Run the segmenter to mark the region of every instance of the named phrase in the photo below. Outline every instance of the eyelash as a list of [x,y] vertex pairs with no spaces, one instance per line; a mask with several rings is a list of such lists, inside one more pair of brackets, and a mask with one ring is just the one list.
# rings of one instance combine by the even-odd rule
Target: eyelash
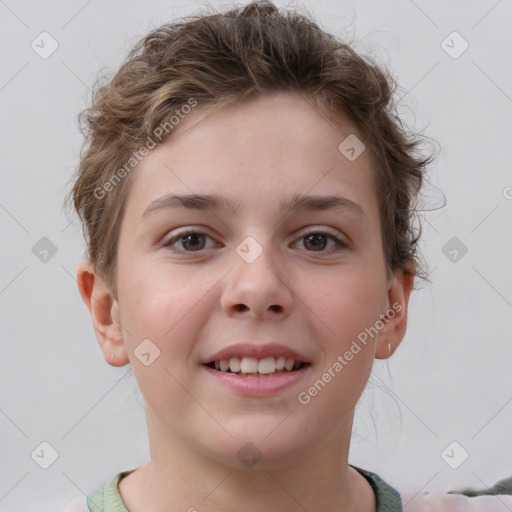
[[[179,250],[173,247],[172,246],[182,238],[190,234],[196,234],[205,236],[211,238],[206,234],[200,231],[196,228],[185,228],[174,236],[163,243],[162,246],[176,253],[200,253],[206,249],[200,249],[196,251]],[[336,247],[326,251],[323,250],[319,251],[305,251],[312,253],[329,254],[337,250],[348,249],[348,245],[341,239],[331,233],[319,230],[313,230],[302,235],[298,240],[301,240],[310,235],[325,235],[335,241]]]

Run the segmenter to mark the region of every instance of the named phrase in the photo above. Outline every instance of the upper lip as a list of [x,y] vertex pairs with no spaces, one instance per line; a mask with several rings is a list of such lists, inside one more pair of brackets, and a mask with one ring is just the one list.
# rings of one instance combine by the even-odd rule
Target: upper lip
[[234,357],[252,357],[258,359],[263,359],[267,357],[277,357],[281,356],[292,359],[299,362],[306,363],[310,362],[306,356],[290,348],[276,343],[260,344],[240,343],[231,345],[217,352],[210,356],[201,363],[204,364],[222,360],[228,360]]

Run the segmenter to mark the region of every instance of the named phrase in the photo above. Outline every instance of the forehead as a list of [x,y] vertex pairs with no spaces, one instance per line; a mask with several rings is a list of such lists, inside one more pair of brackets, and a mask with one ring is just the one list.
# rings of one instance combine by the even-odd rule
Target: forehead
[[317,107],[313,99],[295,94],[278,93],[211,111],[198,106],[183,118],[169,138],[142,160],[134,171],[128,199],[128,209],[140,218],[151,202],[167,193],[178,191],[183,194],[217,194],[239,198],[243,208],[254,208],[262,214],[261,199],[278,206],[288,197],[307,194],[324,195],[336,189],[346,197],[358,203],[371,214],[376,212],[376,195],[372,162],[369,152],[365,150],[355,159],[351,160],[340,149],[345,141],[361,140],[354,122],[342,114],[328,116],[324,110]]

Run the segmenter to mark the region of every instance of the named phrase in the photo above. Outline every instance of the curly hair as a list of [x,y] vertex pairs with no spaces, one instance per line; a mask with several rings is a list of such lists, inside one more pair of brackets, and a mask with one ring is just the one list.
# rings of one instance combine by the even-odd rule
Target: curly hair
[[[341,111],[355,123],[374,161],[385,264],[388,278],[397,267],[422,279],[429,280],[418,247],[422,227],[415,228],[413,220],[426,166],[434,159],[432,155],[423,156],[418,149],[423,137],[405,129],[397,113],[394,97],[398,86],[387,69],[370,58],[361,56],[347,44],[322,29],[309,17],[294,11],[280,11],[271,1],[257,1],[225,12],[190,16],[154,29],[135,45],[111,80],[106,76],[97,80],[93,89],[91,106],[77,115],[81,131],[85,138],[80,154],[80,160],[67,201],[72,203],[81,220],[88,251],[88,258],[116,295],[116,253],[120,228],[132,174],[126,171],[126,164],[142,146],[161,128],[176,113],[193,103],[210,110],[273,92],[298,92],[311,98],[331,116]],[[173,135],[171,130],[158,143]]]

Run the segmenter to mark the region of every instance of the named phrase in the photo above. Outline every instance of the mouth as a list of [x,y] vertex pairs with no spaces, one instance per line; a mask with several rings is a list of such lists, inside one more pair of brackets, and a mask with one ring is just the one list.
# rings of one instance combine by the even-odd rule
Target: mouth
[[203,365],[219,372],[231,374],[243,377],[259,377],[266,378],[283,374],[289,374],[300,370],[310,365],[310,363],[300,361],[295,359],[282,356],[271,356],[259,359],[254,357],[239,356],[235,356],[228,359],[213,360]]

